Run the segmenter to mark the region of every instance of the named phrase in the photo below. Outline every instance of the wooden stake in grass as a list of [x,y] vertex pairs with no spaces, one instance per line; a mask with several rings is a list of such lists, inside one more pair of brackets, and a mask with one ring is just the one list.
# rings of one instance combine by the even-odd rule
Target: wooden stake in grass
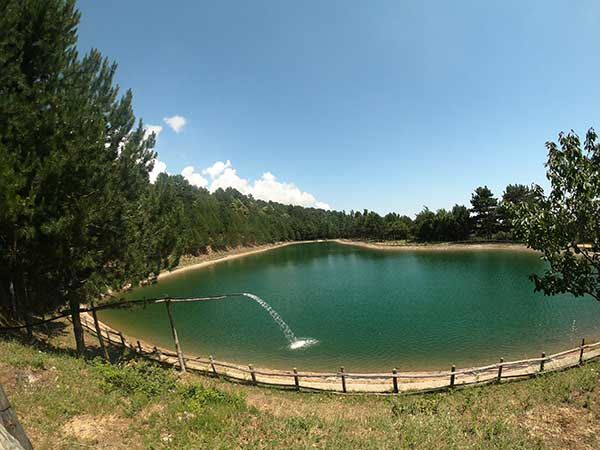
[[545,360],[546,356],[545,352],[542,352],[540,364],[540,372],[544,371],[545,365]]
[[[107,350],[104,344],[102,335],[101,330],[97,316],[96,310],[92,308],[92,315],[96,332],[98,339],[100,348],[103,355],[106,361],[110,362],[110,358]],[[94,306],[92,303],[92,307]]]
[[454,364],[451,369],[450,383],[450,387],[453,388],[455,384],[455,374],[456,368]]
[[181,372],[186,372],[186,368],[177,333],[174,323],[170,307],[170,302],[168,299],[165,303],[174,340],[177,354]]
[[580,353],[579,358],[579,363],[580,365],[583,364],[584,350],[585,342],[585,338],[582,338]]
[[298,390],[300,389],[298,373],[297,368],[293,368],[294,377],[294,381],[296,390]]
[[346,387],[346,378],[344,374],[344,367],[342,367],[340,368],[340,372],[342,383],[342,389],[345,394],[347,392]]
[[214,364],[214,360],[212,355],[209,355],[209,359],[211,368],[214,375],[217,376],[217,372]]
[[252,383],[255,384],[257,383],[256,379],[256,375],[253,367],[251,364],[248,366],[251,374]]
[[393,372],[393,391],[394,393],[398,393],[399,392],[398,387],[397,373],[397,369],[395,367],[392,372]]
[[500,382],[502,377],[503,365],[504,359],[502,358],[500,358],[500,365],[499,363],[498,369],[497,382]]

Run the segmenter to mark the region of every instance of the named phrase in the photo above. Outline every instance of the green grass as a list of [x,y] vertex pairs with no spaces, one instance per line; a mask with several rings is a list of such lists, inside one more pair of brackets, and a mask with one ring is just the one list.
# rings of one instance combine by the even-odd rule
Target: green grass
[[58,348],[42,351],[15,341],[0,341],[0,379],[36,449],[173,449],[288,448],[435,449],[541,449],[550,448],[591,449],[600,447],[600,403],[598,374],[600,363],[594,362],[578,368],[525,381],[469,388],[432,394],[405,396],[349,396],[288,392],[235,384],[216,379],[189,374],[182,377],[176,372],[128,355],[122,355],[118,363],[110,366],[97,358],[77,359],[67,350]]

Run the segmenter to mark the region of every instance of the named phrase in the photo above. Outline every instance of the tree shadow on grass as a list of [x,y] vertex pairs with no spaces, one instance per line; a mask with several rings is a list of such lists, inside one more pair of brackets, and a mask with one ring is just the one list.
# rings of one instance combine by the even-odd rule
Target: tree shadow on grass
[[[38,326],[31,335],[24,329],[0,333],[0,340],[7,341],[16,341],[25,346],[31,347],[48,354],[78,358],[73,337],[71,324],[68,320],[64,319]],[[147,359],[158,365],[167,368],[172,366],[167,363],[158,361],[145,354],[137,352],[114,342],[108,343],[106,339],[102,339],[111,363],[126,363],[131,360]],[[105,359],[97,337],[86,330],[84,336],[86,351],[82,358],[90,361],[97,358]]]
[[[65,320],[59,320],[35,327],[35,329],[31,335],[24,329],[0,333],[0,339],[4,341],[16,341],[23,345],[32,347],[45,353],[74,357],[78,357],[75,348],[71,325],[69,321]],[[82,358],[91,360],[98,357],[103,358],[104,356],[96,337],[86,332],[85,335],[86,351]],[[131,359],[131,355],[136,353],[117,345],[109,344],[105,340],[104,344],[108,351],[110,359],[112,362]]]

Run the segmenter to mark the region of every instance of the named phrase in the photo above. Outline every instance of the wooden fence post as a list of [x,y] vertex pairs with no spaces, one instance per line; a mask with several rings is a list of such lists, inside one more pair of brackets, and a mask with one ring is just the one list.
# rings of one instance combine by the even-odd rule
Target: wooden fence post
[[294,381],[296,390],[298,390],[300,389],[298,373],[297,368],[294,367],[293,369],[294,377]]
[[252,383],[255,384],[257,383],[256,379],[256,375],[253,367],[250,363],[248,366],[251,374]]
[[346,378],[344,374],[344,367],[342,367],[340,368],[340,372],[342,383],[342,389],[345,394],[347,392],[346,385]]
[[214,363],[213,356],[211,355],[209,355],[209,359],[211,368],[215,376],[217,376],[217,372]]
[[545,364],[545,360],[546,356],[545,352],[542,352],[540,364],[540,368],[539,370],[540,372],[544,371]]
[[10,404],[1,384],[0,387],[0,425],[2,425],[10,435],[14,437],[21,445],[24,450],[33,450],[33,447]]
[[497,382],[500,382],[502,377],[503,365],[504,359],[502,358],[500,358],[500,365],[499,363],[498,369]]
[[582,338],[580,353],[579,358],[579,363],[580,365],[583,364],[584,350],[585,342],[585,338]]
[[186,368],[178,337],[176,329],[174,323],[170,307],[170,299],[165,302],[173,337],[175,344],[177,354],[180,366],[181,372],[186,372]]
[[451,370],[450,382],[450,386],[452,389],[455,385],[455,373],[456,369],[455,365],[452,365]]
[[[92,317],[93,317],[94,325],[98,339],[100,348],[106,361],[110,362],[110,358],[107,350],[104,344],[102,336],[101,330],[95,309],[92,309]],[[92,303],[92,308],[95,306]]]
[[158,360],[160,361],[162,356],[161,351],[155,346],[153,347],[153,351],[157,356]]
[[126,347],[126,342],[124,337],[121,331],[119,331],[118,334],[119,335],[122,346],[126,348],[127,346]]
[[398,387],[397,372],[397,368],[394,368],[392,372],[393,374],[393,391],[394,393],[398,393],[399,392]]

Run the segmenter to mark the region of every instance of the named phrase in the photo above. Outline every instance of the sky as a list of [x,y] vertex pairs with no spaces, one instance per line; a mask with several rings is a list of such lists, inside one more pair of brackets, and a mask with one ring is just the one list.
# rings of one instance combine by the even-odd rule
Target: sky
[[475,187],[486,184],[499,196],[508,183],[545,184],[546,140],[556,140],[559,131],[575,130],[582,138],[589,127],[600,128],[600,2],[594,0],[465,1],[309,0],[198,1],[80,0],[79,48],[82,53],[93,47],[118,64],[116,79],[121,88],[134,90],[134,111],[151,130],[158,131],[156,167],[171,174],[182,174],[193,184],[211,189],[230,186],[263,199],[346,211],[368,209],[384,214],[391,211],[413,215],[425,205],[434,210],[468,203]]

